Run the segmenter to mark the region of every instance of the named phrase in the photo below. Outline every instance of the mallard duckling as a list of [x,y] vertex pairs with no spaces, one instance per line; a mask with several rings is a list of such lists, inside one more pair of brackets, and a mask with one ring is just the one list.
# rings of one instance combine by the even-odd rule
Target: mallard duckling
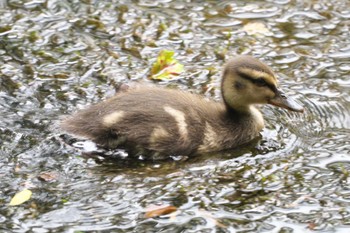
[[210,101],[198,95],[189,93],[183,91],[156,87],[129,88],[107,100],[89,107],[64,120],[62,126],[67,132],[87,138],[106,148],[115,148],[119,147],[128,149],[137,153],[151,152],[164,155],[182,155],[186,156],[201,153],[218,151],[235,147],[247,143],[257,137],[264,126],[264,121],[261,113],[254,105],[259,104],[272,104],[292,111],[303,112],[302,108],[291,99],[285,96],[278,88],[276,77],[269,67],[251,56],[239,56],[227,62],[224,70],[221,87],[223,102]]

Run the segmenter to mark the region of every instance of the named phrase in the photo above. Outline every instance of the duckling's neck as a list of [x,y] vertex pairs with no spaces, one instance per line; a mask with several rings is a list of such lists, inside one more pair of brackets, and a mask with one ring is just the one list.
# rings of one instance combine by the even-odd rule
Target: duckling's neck
[[261,131],[263,129],[264,125],[264,119],[262,114],[256,106],[250,105],[250,113],[254,120],[255,125],[258,131]]
[[229,103],[225,101],[224,100],[226,108],[228,112],[236,114],[248,115],[252,112],[251,111],[252,106],[248,105],[244,105]]
[[233,107],[228,105],[229,104],[225,103],[226,106],[226,110],[229,115],[230,119],[244,120],[251,119],[252,124],[253,124],[258,132],[261,131],[264,126],[264,121],[263,116],[257,107],[253,105],[238,106],[238,105]]

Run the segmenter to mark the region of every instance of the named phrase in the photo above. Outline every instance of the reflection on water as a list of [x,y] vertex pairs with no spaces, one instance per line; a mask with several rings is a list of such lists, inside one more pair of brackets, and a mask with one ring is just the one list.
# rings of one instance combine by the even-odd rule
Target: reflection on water
[[[349,202],[350,136],[350,81],[349,44],[350,2],[346,0],[288,1],[200,1],[73,1],[16,1],[0,1],[0,203],[0,229],[6,232],[51,232],[98,231],[139,232],[299,232],[307,230],[330,232],[349,232],[350,216]],[[78,146],[71,147],[62,142],[56,122],[63,115],[110,96],[116,83],[147,79],[148,72],[159,51],[164,48],[175,50],[177,59],[185,65],[186,73],[177,80],[157,84],[175,86],[181,89],[190,89],[212,98],[220,98],[218,87],[220,68],[229,57],[238,54],[250,54],[260,58],[273,67],[278,75],[283,89],[304,104],[306,111],[301,115],[268,106],[262,109],[267,123],[259,141],[243,148],[192,158],[186,161],[148,162],[127,160],[121,150],[115,160],[96,159],[86,156]],[[174,217],[144,218],[145,209],[150,205],[168,205],[179,208]],[[33,191],[33,199],[18,207],[7,207],[12,195],[26,187]],[[264,25],[264,34],[247,33],[243,28],[254,21]],[[41,174],[50,174],[51,180],[40,179]]]

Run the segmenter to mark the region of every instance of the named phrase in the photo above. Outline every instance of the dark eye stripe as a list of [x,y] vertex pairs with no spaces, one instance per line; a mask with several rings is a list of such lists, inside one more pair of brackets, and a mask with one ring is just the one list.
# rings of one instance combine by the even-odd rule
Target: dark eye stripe
[[253,83],[258,86],[268,86],[268,83],[262,78],[256,78],[258,79],[254,79]]
[[238,71],[237,73],[243,78],[250,81],[254,84],[260,86],[265,86],[260,84],[262,84],[262,81],[257,81],[261,79],[265,82],[266,86],[267,87],[271,89],[271,90],[275,92],[276,88],[275,86],[266,82],[263,78],[259,78],[257,79],[253,78],[245,73]]

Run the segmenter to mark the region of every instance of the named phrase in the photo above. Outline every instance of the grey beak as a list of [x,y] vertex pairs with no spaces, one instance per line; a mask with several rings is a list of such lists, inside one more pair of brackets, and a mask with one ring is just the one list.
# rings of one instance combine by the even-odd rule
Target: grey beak
[[285,95],[282,91],[278,90],[276,92],[276,96],[273,98],[269,100],[269,104],[270,104],[287,109],[291,111],[299,112],[303,112],[304,110],[302,106],[295,102],[292,98]]

